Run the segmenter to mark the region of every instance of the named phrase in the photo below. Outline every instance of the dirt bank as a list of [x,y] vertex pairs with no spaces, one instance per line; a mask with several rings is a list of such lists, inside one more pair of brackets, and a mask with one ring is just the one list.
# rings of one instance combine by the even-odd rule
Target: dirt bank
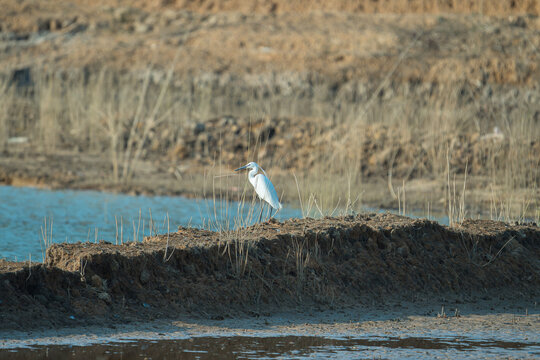
[[426,220],[417,220],[386,214],[336,218],[293,220],[281,223],[271,222],[233,232],[216,233],[202,230],[181,228],[175,233],[145,239],[142,243],[115,245],[108,243],[54,244],[47,252],[46,265],[0,261],[0,328],[24,330],[46,326],[100,325],[161,318],[171,319],[186,314],[197,314],[219,319],[241,315],[264,315],[288,309],[329,309],[361,304],[366,305],[383,304],[388,301],[422,301],[428,298],[444,298],[460,303],[497,298],[510,303],[535,299],[540,289],[540,231],[536,225],[511,225],[489,221],[466,221],[461,228],[448,228]]

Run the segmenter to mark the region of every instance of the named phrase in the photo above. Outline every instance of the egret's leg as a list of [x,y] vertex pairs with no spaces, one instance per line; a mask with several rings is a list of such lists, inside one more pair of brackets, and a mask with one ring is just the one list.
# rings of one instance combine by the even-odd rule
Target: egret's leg
[[268,215],[269,211],[271,211],[272,207],[270,205],[266,205],[266,211],[265,218],[266,220],[264,221],[268,221],[269,220]]
[[271,206],[269,207],[270,211],[270,212],[268,220],[270,220],[272,217],[273,208]]
[[259,222],[260,223],[262,219],[262,215],[264,207],[264,204],[261,200],[260,204],[261,208],[259,219],[258,223]]

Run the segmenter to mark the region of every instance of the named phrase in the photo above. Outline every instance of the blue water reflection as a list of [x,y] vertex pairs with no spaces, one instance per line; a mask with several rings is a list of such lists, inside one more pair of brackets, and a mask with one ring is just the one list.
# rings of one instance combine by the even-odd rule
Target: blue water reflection
[[[70,242],[104,240],[112,242],[140,240],[150,234],[150,222],[157,233],[166,233],[168,225],[171,231],[175,231],[179,225],[216,229],[220,227],[232,227],[249,224],[258,219],[259,213],[258,201],[242,204],[237,202],[205,200],[163,196],[135,196],[94,191],[66,190],[48,190],[22,187],[0,186],[0,257],[9,260],[28,260],[31,253],[33,261],[42,261],[42,231],[46,219],[49,232],[52,221],[52,237],[54,242]],[[301,210],[286,207],[278,213],[277,218],[282,220],[293,217],[301,217]],[[169,226],[167,222],[167,213],[169,218]]]

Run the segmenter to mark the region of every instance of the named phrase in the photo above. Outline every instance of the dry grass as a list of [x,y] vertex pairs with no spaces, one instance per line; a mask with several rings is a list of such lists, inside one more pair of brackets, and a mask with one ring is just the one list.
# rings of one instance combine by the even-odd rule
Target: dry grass
[[[508,99],[512,92],[502,88],[487,97],[468,83],[443,84],[428,90],[389,85],[392,73],[374,88],[373,97],[355,102],[335,100],[339,104],[312,99],[310,103],[293,94],[285,104],[273,99],[234,105],[235,99],[230,98],[228,103],[217,103],[212,83],[188,92],[183,81],[179,86],[171,73],[160,72],[150,67],[143,73],[118,73],[105,68],[90,72],[76,70],[56,73],[34,71],[34,87],[27,92],[0,84],[0,146],[10,136],[29,136],[34,146],[48,152],[69,148],[84,152],[105,154],[110,160],[110,178],[117,182],[130,182],[139,159],[162,155],[182,143],[182,134],[188,126],[225,113],[248,115],[255,121],[266,116],[287,116],[308,115],[321,118],[315,125],[309,158],[311,165],[288,172],[285,159],[273,156],[266,151],[267,139],[241,139],[248,144],[250,160],[258,161],[273,175],[280,197],[286,202],[299,202],[305,216],[316,216],[346,214],[362,211],[366,180],[388,182],[391,195],[395,197],[394,207],[404,214],[411,210],[411,203],[431,203],[432,212],[438,207],[439,199],[414,199],[408,187],[412,178],[437,179],[446,205],[442,207],[457,221],[466,214],[491,213],[491,218],[517,220],[538,216],[540,173],[540,159],[530,145],[540,138],[540,128],[535,117],[540,105],[530,100],[539,94]],[[227,183],[221,176],[238,164],[214,157],[201,190],[201,196],[208,196],[208,181],[220,192],[214,200],[223,203],[229,196],[227,188],[236,187],[245,190],[245,180]],[[471,176],[467,183],[467,202],[464,189],[454,193],[452,182],[462,183],[466,165]],[[378,166],[390,174],[387,179],[369,177],[366,168]],[[504,139],[477,140],[491,132],[495,125],[501,129]],[[489,202],[474,193],[479,189],[490,189]],[[368,137],[365,130],[375,125],[380,129]],[[462,192],[462,199],[451,197]],[[391,95],[380,96],[381,90]],[[216,154],[222,154],[221,149],[214,149]],[[211,159],[212,154],[200,154]]]
[[41,232],[40,245],[42,253],[42,261],[45,265],[47,262],[47,252],[53,242],[53,226],[54,222],[51,216],[47,222],[47,217],[44,217],[44,222],[41,228]]
[[[291,245],[292,255],[295,263],[296,273],[296,280],[297,294],[301,302],[301,297],[302,291],[306,281],[306,270],[308,265],[310,261],[310,252],[308,246],[308,240],[306,239],[300,240],[295,237],[293,237],[291,241]],[[289,257],[289,253],[287,257]]]
[[248,268],[249,252],[252,246],[251,241],[247,235],[245,229],[239,228],[238,229],[221,232],[221,238],[224,243],[222,254],[227,256],[231,265],[233,275],[239,280],[246,272]]
[[13,93],[9,91],[7,82],[0,79],[0,152],[4,152],[7,148],[7,142],[9,137],[8,112],[8,106],[12,101],[11,97]]
[[[398,95],[388,100],[377,103],[361,118],[354,119],[354,114],[343,120],[344,131],[335,137],[342,138],[337,148],[327,152],[330,156],[321,154],[321,170],[310,169],[313,177],[334,175],[334,180],[327,180],[330,185],[317,194],[333,199],[334,188],[349,189],[343,183],[343,178],[351,169],[357,173],[357,180],[361,179],[360,164],[376,160],[379,154],[389,153],[386,159],[399,159],[380,164],[389,170],[389,188],[396,201],[396,208],[403,213],[407,212],[406,205],[407,183],[412,177],[436,179],[444,190],[446,208],[454,223],[465,216],[469,207],[474,207],[477,213],[486,213],[489,207],[484,198],[472,197],[465,199],[465,188],[455,191],[456,175],[462,185],[469,184],[466,178],[471,171],[470,164],[474,162],[475,190],[495,188],[491,208],[498,208],[498,218],[506,220],[518,220],[533,216],[540,204],[540,194],[537,189],[540,182],[540,157],[537,150],[532,146],[540,137],[540,127],[534,119],[539,109],[536,103],[518,100],[519,110],[505,108],[503,97],[490,99],[490,104],[485,103],[486,99],[466,98],[459,89],[467,84],[456,84],[454,89],[442,89],[432,94],[425,104],[417,104],[413,100],[402,98]],[[379,124],[385,127],[384,149],[377,149],[378,153],[366,154],[372,158],[361,158],[362,150],[361,144],[366,141],[361,132],[373,124]],[[501,127],[504,138],[500,139],[488,137],[495,125]],[[488,106],[492,114],[485,117],[479,116],[479,109]],[[362,182],[353,183],[353,194],[361,194]],[[392,178],[392,168],[401,166],[401,176]],[[453,210],[449,210],[450,202]]]
[[238,203],[236,215],[228,212],[233,208],[229,200],[221,198],[220,202],[216,202],[216,197],[214,196],[212,213],[208,213],[210,219],[206,224],[207,229],[219,231],[220,237],[220,242],[223,246],[222,255],[227,257],[231,265],[233,275],[238,279],[242,278],[248,268],[248,263],[250,252],[252,245],[249,234],[250,230],[246,227],[254,222],[255,208],[254,203],[246,204],[245,198]]
[[[65,148],[92,153],[108,153],[111,165],[110,177],[116,182],[129,182],[139,159],[148,151],[148,144],[157,127],[162,125],[166,128],[180,130],[182,120],[173,115],[178,112],[174,100],[168,92],[173,74],[172,70],[165,74],[165,78],[158,84],[152,81],[153,72],[150,67],[141,78],[133,74],[129,75],[121,74],[103,68],[89,75],[83,70],[60,72],[35,71],[32,76],[34,83],[32,87],[27,89],[19,89],[0,84],[0,103],[3,111],[0,115],[0,141],[6,138],[6,130],[14,136],[22,135],[29,136],[33,145],[41,151],[52,152]],[[26,122],[21,121],[26,116]]]
[[445,194],[445,202],[447,205],[447,214],[448,218],[449,226],[457,226],[462,223],[466,216],[466,210],[465,206],[466,192],[467,170],[468,168],[466,163],[463,185],[459,197],[456,188],[456,180],[455,175],[451,182],[450,160],[450,156],[447,152],[447,188]]

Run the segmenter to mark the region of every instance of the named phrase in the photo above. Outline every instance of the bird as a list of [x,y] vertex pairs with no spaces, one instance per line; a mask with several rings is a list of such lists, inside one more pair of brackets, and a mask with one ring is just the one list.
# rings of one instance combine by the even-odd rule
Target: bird
[[[268,178],[266,173],[256,162],[250,162],[234,171],[238,171],[246,169],[251,169],[248,174],[248,178],[254,189],[260,199],[265,201],[274,209],[278,211],[273,215],[276,215],[282,207],[275,189],[272,183]],[[263,209],[265,206],[261,206],[261,210],[259,218],[259,222],[261,222]],[[272,217],[272,210],[270,210],[270,217]]]

